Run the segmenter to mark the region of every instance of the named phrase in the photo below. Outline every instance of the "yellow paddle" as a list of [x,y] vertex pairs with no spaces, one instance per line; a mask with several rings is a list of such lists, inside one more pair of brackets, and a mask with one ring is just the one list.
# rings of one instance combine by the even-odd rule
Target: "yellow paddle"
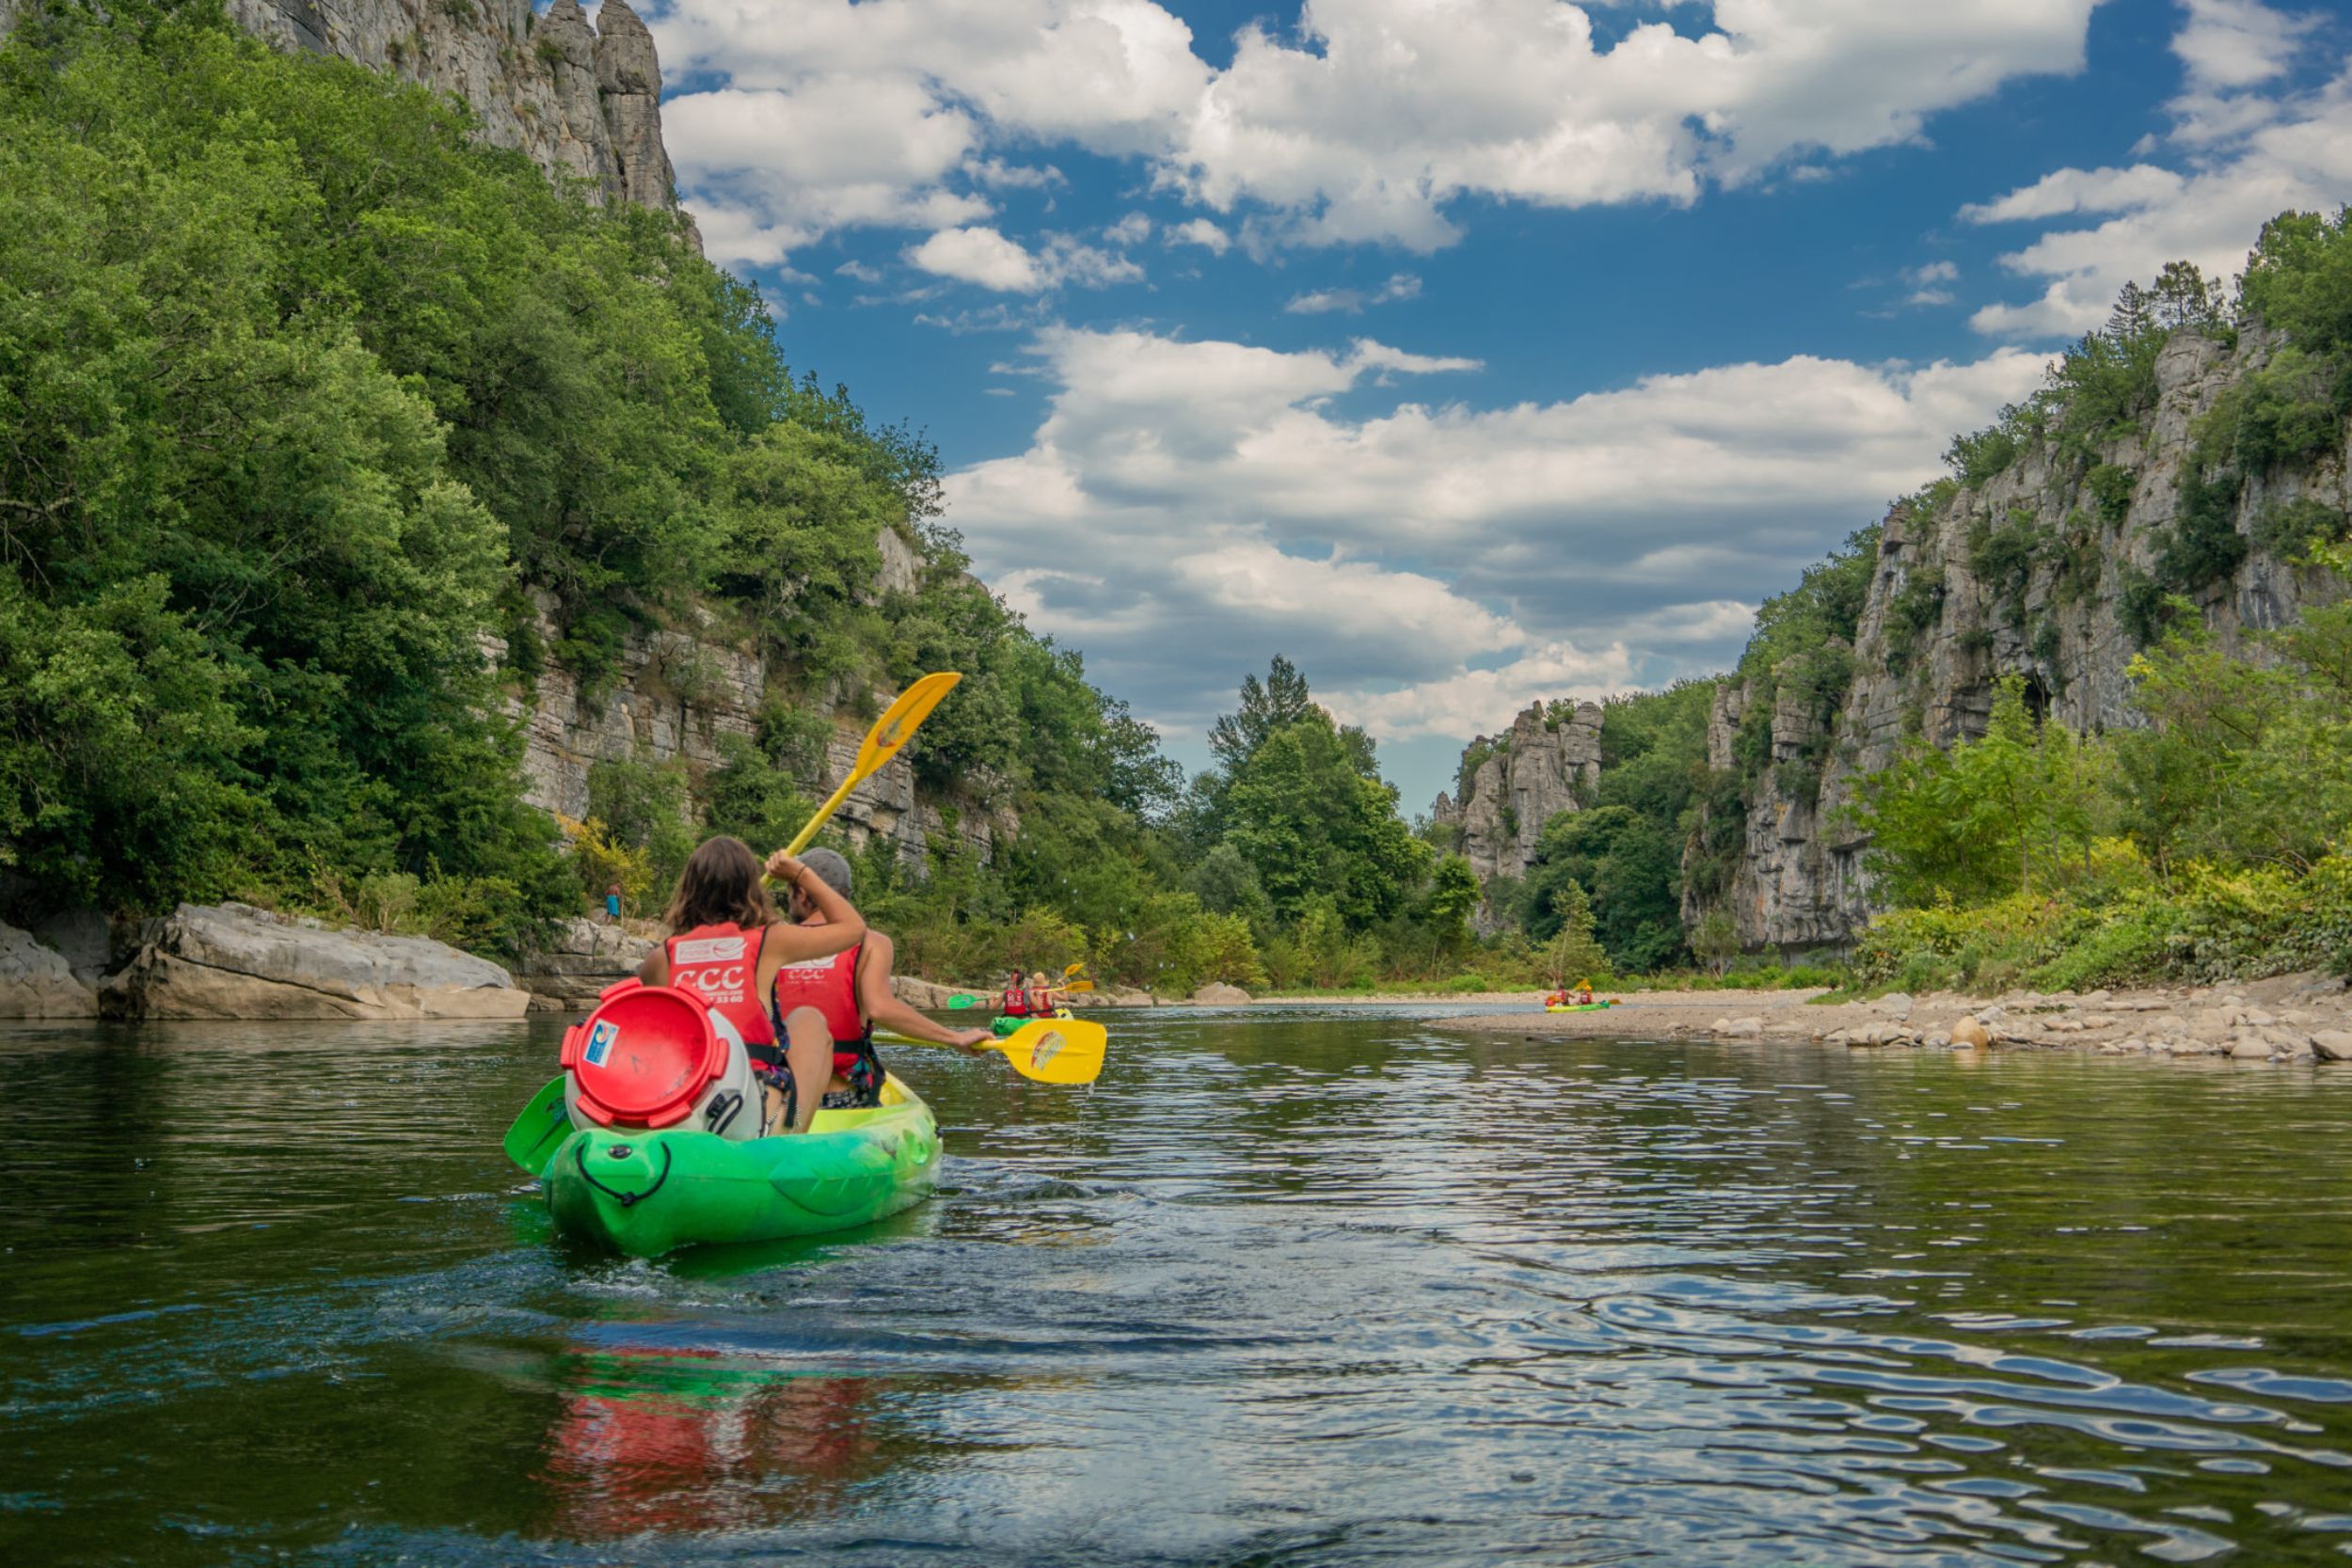
[[961,679],[961,673],[946,672],[927,674],[911,685],[881,716],[864,741],[851,770],[819,810],[787,847],[787,854],[798,855],[856,786],[889,762],[943,698]]
[[[1020,1075],[1042,1083],[1066,1085],[1091,1084],[1100,1075],[1105,1056],[1106,1032],[1103,1025],[1081,1020],[1041,1020],[1025,1025],[1009,1037],[984,1042],[1003,1052]],[[877,1037],[907,1044],[929,1044],[903,1036],[877,1030]]]

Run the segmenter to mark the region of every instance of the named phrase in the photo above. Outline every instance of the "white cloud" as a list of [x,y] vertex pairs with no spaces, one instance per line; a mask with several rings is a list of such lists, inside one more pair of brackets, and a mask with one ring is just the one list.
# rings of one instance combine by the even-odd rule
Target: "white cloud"
[[2237,273],[2263,223],[2285,209],[2333,211],[2352,189],[2352,63],[2332,58],[2333,78],[2313,90],[2242,91],[2278,82],[2311,24],[2247,0],[2189,0],[2186,22],[2173,42],[2185,67],[2185,93],[2169,105],[2172,125],[2157,146],[2174,149],[2180,168],[2141,162],[2127,168],[2061,169],[1989,203],[1963,209],[1963,219],[1981,223],[2112,214],[2093,226],[2051,229],[2001,260],[2007,271],[2044,284],[2039,298],[1985,307],[1970,319],[1979,331],[2013,340],[2039,340],[2082,332],[2103,324],[2125,281],[2150,281],[2166,261],[2187,259],[2216,277]]
[[1960,274],[1957,264],[1948,261],[1937,261],[1905,271],[1904,280],[1913,286],[1913,292],[1907,296],[1906,303],[1923,307],[1941,307],[1955,303],[1956,296],[1951,290],[1942,285],[1957,281]]
[[1047,235],[1044,246],[1035,253],[991,227],[943,230],[903,252],[905,261],[921,270],[1001,293],[1034,293],[1067,283],[1097,288],[1142,279],[1142,269],[1127,258],[1057,235]]
[[1499,668],[1470,670],[1391,690],[1319,692],[1340,721],[1361,725],[1379,740],[1467,736],[1506,728],[1512,717],[1535,702],[1575,693],[1614,692],[1637,686],[1632,656],[1622,641],[1590,653],[1564,641],[1547,644]]
[[2318,18],[2287,16],[2252,0],[2185,0],[2188,20],[2171,42],[2172,52],[2184,61],[2191,91],[2223,91],[2245,88],[2273,80],[2284,73],[2300,37],[2315,27]]
[[1349,415],[1388,378],[1435,390],[1477,363],[1360,340],[1343,348],[1285,352],[1235,342],[1056,327],[1037,332],[1025,354],[1052,386],[1047,412],[1025,451],[952,474],[949,513],[988,581],[1019,583],[1018,602],[1041,630],[1083,638],[1091,669],[1157,722],[1196,728],[1229,700],[1232,682],[1279,650],[1299,660],[1333,708],[1391,737],[1490,730],[1534,696],[1612,689],[1721,667],[1736,654],[1758,593],[1791,581],[1827,546],[1935,472],[1950,431],[1975,427],[2041,381],[2042,356],[2004,350],[1972,364],[1868,366],[1807,356],[1667,375],[1564,402],[1484,407],[1395,399]]
[[1205,218],[1195,218],[1181,224],[1170,226],[1163,231],[1165,242],[1169,245],[1185,244],[1200,246],[1218,256],[1224,255],[1231,247],[1232,238],[1214,222]]
[[726,214],[711,255],[718,261],[772,261],[770,249],[803,245],[831,231],[862,225],[935,229],[969,223],[991,214],[986,200],[939,185],[975,146],[980,131],[971,115],[938,103],[917,85],[834,77],[807,81],[789,92],[732,87],[675,97],[663,103],[665,137],[707,243],[713,234],[709,214]]
[[1150,237],[1152,228],[1152,220],[1147,214],[1137,212],[1128,214],[1104,230],[1104,237],[1112,245],[1122,246],[1140,245]]
[[1359,313],[1367,306],[1414,298],[1420,294],[1422,283],[1417,276],[1407,273],[1397,273],[1379,288],[1368,293],[1345,289],[1316,291],[1294,296],[1285,306],[1287,313],[1311,314],[1333,312]]
[[1304,0],[1293,27],[1245,26],[1223,71],[1205,64],[1185,24],[1152,0],[806,0],[788,7],[675,0],[651,22],[665,64],[726,83],[664,105],[671,146],[692,201],[743,208],[761,229],[822,234],[853,223],[960,228],[988,214],[956,182],[1003,189],[1046,181],[1002,151],[1068,144],[1103,156],[1141,159],[1161,184],[1219,213],[1257,209],[1268,238],[1294,243],[1383,242],[1426,250],[1453,240],[1457,200],[1481,196],[1543,206],[1696,198],[1710,182],[1740,183],[1798,158],[1831,157],[1915,139],[1934,112],[1982,98],[2016,76],[2078,71],[2091,0],[1947,0],[1929,8],[1873,0],[1707,0],[1711,26],[1642,21],[1607,46],[1597,41],[1586,5],[1565,0]]
[[854,259],[842,263],[834,269],[835,275],[850,278],[855,281],[870,285],[879,283],[883,276],[878,269]]
[[2034,220],[2080,214],[2112,213],[2140,209],[2176,199],[2187,183],[2182,174],[2142,163],[2126,168],[2060,169],[1989,203],[1963,206],[1959,213],[1963,221],[1978,225]]
[[991,228],[946,229],[905,251],[904,259],[911,264],[928,272],[1000,292],[1033,293],[1047,287],[1047,278],[1037,260],[1021,245]]

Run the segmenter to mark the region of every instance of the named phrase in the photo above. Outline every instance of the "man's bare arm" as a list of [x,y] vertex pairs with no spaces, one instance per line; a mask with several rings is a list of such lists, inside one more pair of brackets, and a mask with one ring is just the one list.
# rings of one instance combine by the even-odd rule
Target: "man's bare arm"
[[897,997],[890,985],[896,947],[885,934],[869,931],[860,964],[858,980],[861,1009],[874,1026],[910,1038],[970,1050],[992,1037],[987,1030],[954,1030],[939,1024]]

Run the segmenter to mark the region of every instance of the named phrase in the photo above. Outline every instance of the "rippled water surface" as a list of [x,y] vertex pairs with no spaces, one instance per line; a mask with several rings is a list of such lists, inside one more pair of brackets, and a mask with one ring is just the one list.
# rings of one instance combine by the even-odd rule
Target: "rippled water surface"
[[625,1263],[565,1252],[497,1145],[508,1117],[552,1069],[555,1032],[516,1026],[31,1028],[0,1034],[10,1162],[0,1218],[0,1561],[14,1563],[1441,1563],[1689,1564],[2344,1563],[2352,1559],[2352,1071],[2165,1068],[2108,1060],[1460,1037],[1428,1015],[1157,1014],[1115,1022],[1110,1069],[1092,1090],[1050,1090],[945,1053],[899,1050],[895,1063],[938,1108],[951,1158],[936,1199],[881,1227],[818,1242]]

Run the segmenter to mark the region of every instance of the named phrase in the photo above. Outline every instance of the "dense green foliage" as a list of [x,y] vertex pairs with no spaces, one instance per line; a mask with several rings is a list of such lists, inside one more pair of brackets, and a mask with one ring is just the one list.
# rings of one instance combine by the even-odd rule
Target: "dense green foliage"
[[[231,894],[506,946],[619,878],[641,907],[657,899],[694,838],[715,828],[774,843],[804,821],[832,724],[800,691],[883,689],[927,668],[962,669],[968,680],[911,749],[922,775],[987,806],[1069,796],[1074,834],[1134,840],[1137,816],[1171,811],[1182,784],[1147,728],[968,578],[956,537],[937,527],[937,463],[925,444],[788,372],[758,293],[696,257],[668,214],[585,205],[518,155],[476,144],[455,104],[339,61],[277,55],[204,8],[131,5],[105,25],[65,7],[28,20],[0,51],[0,863],[10,911],[85,899],[123,913]],[[525,806],[506,701],[560,664],[595,698],[629,636],[691,618],[699,636],[755,647],[785,676],[758,730],[706,776],[627,762],[596,769],[586,838],[567,867],[555,823]],[[881,534],[896,531],[918,562],[913,588],[877,600]],[[674,696],[696,698],[709,673],[665,666]]]
[[1603,703],[1602,767],[1597,793],[1582,811],[1561,814],[1545,825],[1537,840],[1535,863],[1523,882],[1505,891],[1504,911],[1537,944],[1552,944],[1582,914],[1614,974],[1647,973],[1678,961],[1684,952],[1681,908],[1683,849],[1694,821],[1696,798],[1705,781],[1706,727],[1715,688],[1713,682],[1685,681],[1660,692],[1612,697]]
[[[519,807],[514,738],[501,721],[477,639],[495,626],[513,533],[464,477],[463,438],[436,404],[440,388],[419,364],[388,362],[372,343],[370,287],[410,299],[463,286],[440,266],[384,255],[407,227],[399,190],[362,188],[366,169],[422,204],[461,192],[497,205],[512,224],[565,210],[519,159],[462,153],[452,115],[354,71],[282,59],[215,24],[97,29],[71,21],[28,26],[0,52],[0,846],[20,904],[71,898],[135,910],[228,892],[342,903],[366,878],[401,875],[479,885],[435,907],[506,911],[459,935],[494,942],[565,901],[568,884],[542,818]],[[663,242],[646,227],[632,243],[658,252]]]

